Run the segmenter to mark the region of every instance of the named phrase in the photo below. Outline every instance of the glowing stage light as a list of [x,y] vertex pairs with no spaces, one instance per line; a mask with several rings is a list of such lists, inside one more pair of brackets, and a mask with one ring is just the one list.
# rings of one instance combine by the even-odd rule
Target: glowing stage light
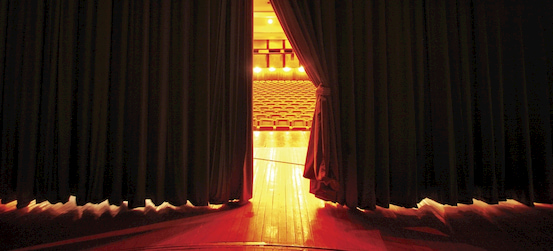
[[291,69],[288,67],[286,67],[282,69],[286,72],[289,72]]
[[305,72],[305,70],[303,66],[302,66],[298,68],[298,71],[301,72]]
[[256,67],[252,70],[255,70],[253,71],[257,73],[261,72],[261,68],[260,67]]
[[274,67],[270,67],[269,70],[270,71],[272,72],[276,70]]

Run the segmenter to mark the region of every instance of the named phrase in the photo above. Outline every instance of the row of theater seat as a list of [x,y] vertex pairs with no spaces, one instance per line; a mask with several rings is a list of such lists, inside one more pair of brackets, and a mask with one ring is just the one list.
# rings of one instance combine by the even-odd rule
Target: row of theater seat
[[254,130],[310,130],[316,101],[315,88],[310,81],[272,80],[260,80],[253,83],[253,95],[254,109],[253,118]]

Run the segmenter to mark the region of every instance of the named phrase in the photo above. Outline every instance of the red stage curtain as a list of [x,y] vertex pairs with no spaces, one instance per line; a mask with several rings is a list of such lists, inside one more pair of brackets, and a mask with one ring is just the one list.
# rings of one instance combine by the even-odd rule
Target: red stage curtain
[[[337,148],[339,188],[336,199],[326,198],[352,207],[373,208],[377,205],[387,207],[390,203],[411,207],[427,196],[444,204],[469,203],[476,197],[492,204],[510,197],[530,205],[534,202],[553,203],[552,103],[553,63],[552,15],[553,5],[551,1],[535,2],[513,0],[479,1],[462,0],[452,1],[431,0],[423,1],[387,1],[381,0],[355,1],[272,0],[275,10],[302,63],[315,83],[329,83],[334,111],[322,117],[322,125],[330,117],[337,123],[337,141],[330,143]],[[311,149],[324,138],[314,133]],[[307,176],[317,182],[320,176]],[[306,171],[312,167],[308,159]]]
[[[309,78],[317,87],[316,94],[317,98],[303,176],[311,180],[310,185],[310,192],[323,199],[336,201],[339,188],[340,173],[338,167],[340,163],[339,148],[339,142],[337,137],[339,116],[338,100],[337,59],[335,45],[336,30],[325,28],[334,25],[334,18],[333,13],[334,3],[330,1],[271,1],[278,18]],[[312,8],[318,11],[309,12]]]
[[95,203],[108,199],[113,205],[128,200],[130,207],[142,206],[147,197],[157,204],[167,201],[175,205],[185,204],[189,200],[194,204],[220,203],[235,199],[248,200],[252,194],[251,70],[252,66],[252,4],[250,0],[200,0],[176,1],[154,0],[139,1],[125,0],[71,1],[55,0],[43,1],[25,0],[9,1],[1,0],[0,5],[0,96],[1,109],[0,198],[4,204],[17,198],[19,207],[27,205],[31,200],[57,202],[64,202],[72,195],[76,195],[78,204]]

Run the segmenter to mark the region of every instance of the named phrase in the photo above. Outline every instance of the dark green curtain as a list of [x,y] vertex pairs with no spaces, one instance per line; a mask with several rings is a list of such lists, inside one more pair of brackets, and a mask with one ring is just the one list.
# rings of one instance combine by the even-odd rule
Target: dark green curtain
[[[474,1],[466,0],[446,1],[436,0],[414,1],[308,1],[272,0],[276,13],[290,28],[283,26],[290,40],[299,41],[294,48],[299,55],[307,46],[304,36],[328,47],[316,53],[327,53],[320,57],[337,57],[336,61],[327,61],[327,68],[337,72],[336,88],[332,90],[333,99],[339,109],[335,114],[339,122],[340,188],[336,201],[351,207],[373,208],[377,205],[387,207],[390,203],[411,207],[426,196],[445,204],[471,203],[473,197],[493,204],[511,197],[531,206],[533,202],[553,203],[552,121],[553,107],[553,17],[553,3],[549,1],[536,2],[512,0]],[[314,24],[313,32],[300,34],[296,31],[307,23]],[[308,66],[313,58],[298,56]]]
[[175,205],[185,204],[188,200],[197,205],[250,199],[252,192],[251,70],[252,0],[133,1],[129,0],[64,1],[2,0],[0,4],[0,98],[1,134],[0,199],[5,203],[18,199],[18,208],[27,205],[31,200],[57,202],[64,202],[72,195],[76,195],[78,204],[101,202],[106,199],[117,206],[126,199],[131,207],[142,206],[147,197],[157,204],[167,201]]

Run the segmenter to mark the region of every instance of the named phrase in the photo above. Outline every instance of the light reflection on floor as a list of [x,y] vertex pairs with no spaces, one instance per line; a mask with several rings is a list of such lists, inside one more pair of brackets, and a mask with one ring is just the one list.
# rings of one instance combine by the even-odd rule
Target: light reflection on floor
[[[254,197],[252,201],[253,210],[262,215],[263,221],[252,221],[249,230],[262,228],[261,241],[271,243],[282,243],[299,245],[314,244],[311,226],[314,222],[314,216],[317,210],[324,207],[324,203],[308,193],[309,185],[308,180],[302,178],[303,169],[309,136],[309,131],[273,131],[269,132],[254,132]],[[260,183],[262,176],[265,183]]]

